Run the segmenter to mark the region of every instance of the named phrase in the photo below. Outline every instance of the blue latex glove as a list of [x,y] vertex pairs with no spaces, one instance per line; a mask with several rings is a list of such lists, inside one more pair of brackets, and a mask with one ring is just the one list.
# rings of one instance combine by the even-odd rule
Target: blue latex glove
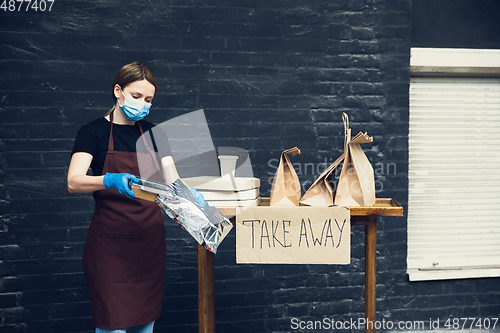
[[202,194],[195,189],[194,188],[190,188],[190,190],[196,198],[198,203],[202,206],[200,207],[205,207],[206,203]]
[[138,200],[141,198],[135,198],[135,194],[130,187],[132,183],[137,183],[138,185],[139,181],[136,176],[126,173],[106,173],[103,180],[103,184],[106,189],[110,189],[113,188],[117,189],[120,194],[126,195],[130,199]]

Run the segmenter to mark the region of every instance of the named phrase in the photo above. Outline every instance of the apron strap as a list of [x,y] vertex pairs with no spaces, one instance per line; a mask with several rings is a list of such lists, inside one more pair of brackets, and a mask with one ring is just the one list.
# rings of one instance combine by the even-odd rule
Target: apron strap
[[[148,144],[146,139],[141,125],[139,120],[139,122],[136,123],[140,126],[139,127],[141,134],[141,136],[145,145],[145,146],[152,158],[154,162],[157,169],[157,170],[161,171],[161,169],[159,165],[158,160],[156,157],[156,155],[153,150],[152,150]],[[152,134],[150,132],[151,136],[152,140],[153,140]]]
[[111,125],[110,129],[110,133],[108,141],[108,151],[114,151],[113,132],[113,119],[114,111],[110,113],[110,125]]
[[[152,149],[151,149],[146,140],[144,134],[142,127],[139,121],[137,123],[139,127],[141,134],[141,136],[146,148],[151,156],[154,162],[157,169],[157,170],[161,171],[156,155]],[[110,134],[108,142],[108,151],[114,151],[113,130],[113,119],[114,111],[110,113],[110,122],[111,126],[110,130]]]

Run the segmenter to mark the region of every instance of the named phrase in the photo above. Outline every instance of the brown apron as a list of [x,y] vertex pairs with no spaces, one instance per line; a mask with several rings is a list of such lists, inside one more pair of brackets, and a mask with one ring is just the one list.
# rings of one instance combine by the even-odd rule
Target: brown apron
[[[166,275],[166,244],[165,231],[160,209],[155,203],[143,200],[131,200],[114,189],[100,191],[96,201],[94,214],[89,229],[83,255],[83,267],[89,290],[92,309],[92,322],[96,327],[106,329],[117,329],[131,327],[154,321],[160,316]],[[141,159],[141,171],[146,163],[152,168],[160,169],[155,155],[144,140],[148,153],[114,151],[113,134],[113,113],[111,113],[110,121],[111,127],[106,158],[103,168],[103,173],[128,173],[139,176],[138,159]],[[159,170],[155,175],[157,181],[162,181]],[[142,135],[142,127],[138,124]]]

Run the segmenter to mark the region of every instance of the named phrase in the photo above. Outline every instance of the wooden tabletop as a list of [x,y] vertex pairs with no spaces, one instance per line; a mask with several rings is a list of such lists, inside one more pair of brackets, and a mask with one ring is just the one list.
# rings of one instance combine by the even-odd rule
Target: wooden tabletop
[[[385,216],[403,216],[403,208],[398,202],[391,198],[377,198],[374,206],[367,207],[363,207],[357,206],[348,207],[351,212],[351,216],[366,216],[370,215]],[[223,214],[229,217],[236,215],[236,207],[217,207]],[[260,198],[260,206],[269,206],[269,198]]]
[[[375,204],[372,206],[366,207],[354,206],[348,207],[351,212],[351,216],[367,216],[371,215],[384,216],[403,216],[403,208],[398,202],[391,198],[377,198]],[[157,195],[155,194],[143,191],[134,184],[132,188],[137,197],[150,201],[155,201]],[[217,207],[226,217],[231,217],[236,215],[236,207]],[[269,206],[270,198],[260,198],[260,202],[259,206]]]

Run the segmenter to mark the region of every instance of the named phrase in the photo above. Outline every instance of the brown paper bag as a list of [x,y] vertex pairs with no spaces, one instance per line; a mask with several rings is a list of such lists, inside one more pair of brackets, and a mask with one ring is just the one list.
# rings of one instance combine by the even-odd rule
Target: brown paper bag
[[340,164],[344,160],[345,152],[325,170],[315,181],[306,192],[300,201],[301,204],[311,206],[321,206],[325,207],[332,206],[334,202],[335,190],[334,183],[335,171]]
[[334,205],[334,201],[336,188],[335,183],[335,171],[345,158],[346,147],[349,142],[351,130],[346,125],[346,119],[344,119],[345,112],[343,116],[345,126],[344,149],[344,153],[327,168],[315,181],[306,192],[299,202],[302,204],[312,206],[330,206]]
[[334,203],[340,206],[373,206],[375,203],[375,189],[374,172],[373,167],[360,146],[361,143],[373,142],[373,137],[368,136],[366,133],[359,132],[354,138],[350,140],[351,131],[349,125],[347,114],[343,113],[343,119],[345,128],[346,142],[344,149],[345,158],[337,186]]
[[300,154],[300,150],[296,147],[283,151],[281,155],[280,162],[274,177],[270,195],[270,206],[298,206],[301,194],[301,188],[299,180],[294,168],[289,159],[288,154]]

